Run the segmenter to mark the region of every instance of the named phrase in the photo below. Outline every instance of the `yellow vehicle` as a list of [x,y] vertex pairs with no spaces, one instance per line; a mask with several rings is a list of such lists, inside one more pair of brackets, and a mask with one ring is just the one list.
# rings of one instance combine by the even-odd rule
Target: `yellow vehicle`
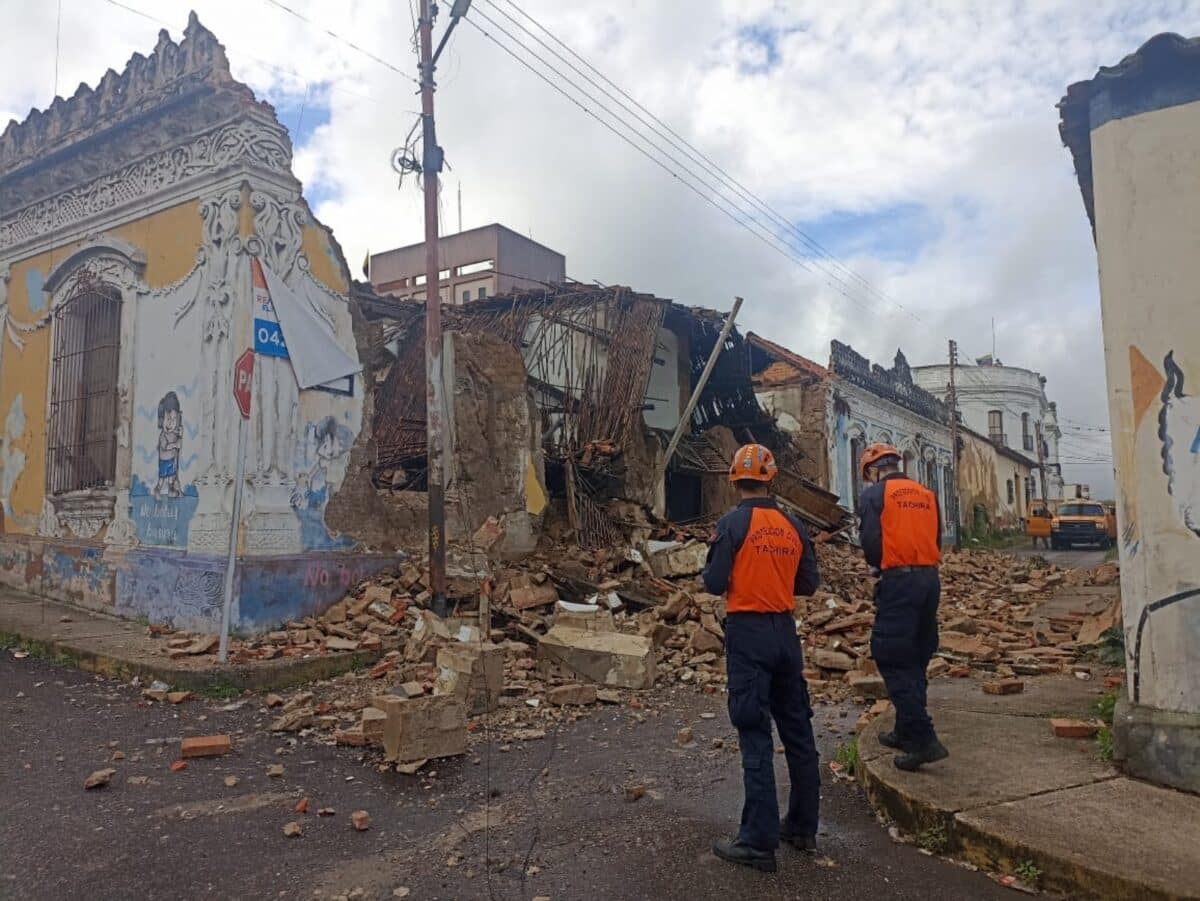
[[1049,547],[1052,533],[1053,508],[1051,503],[1035,499],[1030,502],[1030,514],[1026,519],[1025,532],[1032,540],[1033,547],[1038,547],[1039,540],[1044,547]]
[[1080,544],[1087,544],[1107,549],[1116,538],[1115,518],[1101,502],[1079,500],[1061,503],[1051,521],[1050,546],[1055,549],[1068,548]]

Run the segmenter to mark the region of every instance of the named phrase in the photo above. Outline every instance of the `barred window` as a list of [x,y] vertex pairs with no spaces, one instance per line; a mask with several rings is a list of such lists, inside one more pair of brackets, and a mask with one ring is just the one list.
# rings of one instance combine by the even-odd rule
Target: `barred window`
[[120,347],[121,298],[119,293],[109,288],[97,286],[84,289],[60,305],[55,312],[48,431],[47,490],[52,495],[109,485],[115,480],[118,370]]

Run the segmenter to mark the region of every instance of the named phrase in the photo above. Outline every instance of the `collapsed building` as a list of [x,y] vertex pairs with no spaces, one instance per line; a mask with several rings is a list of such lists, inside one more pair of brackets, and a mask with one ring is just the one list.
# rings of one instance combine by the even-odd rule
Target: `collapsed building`
[[[526,553],[537,543],[550,498],[557,498],[570,528],[584,548],[615,545],[619,526],[605,504],[618,498],[644,506],[657,517],[683,524],[715,516],[735,503],[727,475],[730,458],[740,443],[759,442],[773,449],[782,469],[777,485],[782,502],[821,530],[837,529],[845,516],[835,497],[804,476],[804,451],[758,403],[751,378],[749,343],[735,328],[729,331],[708,379],[701,385],[703,371],[721,336],[725,316],[623,288],[565,284],[445,308],[444,376],[447,386],[447,515],[452,537],[469,538],[491,520],[497,523],[507,555]],[[426,436],[423,305],[379,299],[362,303],[367,317],[382,330],[377,342],[392,358],[378,377],[373,416],[375,483],[410,524],[422,520],[424,507]],[[680,429],[680,420],[698,388],[695,410]],[[678,429],[678,447],[668,460],[665,452]]]

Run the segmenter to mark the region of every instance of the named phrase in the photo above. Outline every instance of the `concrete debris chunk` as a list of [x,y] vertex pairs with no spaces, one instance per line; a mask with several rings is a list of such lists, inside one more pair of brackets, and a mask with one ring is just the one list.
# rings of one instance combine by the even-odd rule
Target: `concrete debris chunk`
[[873,674],[850,673],[847,680],[852,694],[869,699],[886,699],[888,695],[885,683],[881,676]]
[[823,648],[818,648],[810,653],[809,658],[813,664],[823,669],[843,671],[853,670],[855,663],[854,658],[844,652],[828,650]]
[[596,703],[598,699],[598,693],[594,684],[571,684],[558,686],[547,692],[546,699],[550,704],[558,706],[584,706]]
[[425,694],[424,686],[419,682],[413,681],[401,683],[397,690],[399,694],[407,698],[412,698],[419,697]]
[[439,648],[437,655],[438,674],[434,689],[434,694],[454,696],[465,704],[469,715],[475,716],[498,709],[504,679],[504,649],[490,642],[474,644],[465,644],[456,642]]
[[445,623],[433,611],[422,610],[413,628],[405,648],[404,657],[407,662],[416,663],[424,661],[431,662],[436,659],[437,648],[442,644],[451,641],[451,635]]
[[84,789],[92,789],[104,787],[110,784],[112,777],[118,772],[113,768],[107,768],[95,771],[88,776],[84,784]]
[[539,639],[538,658],[543,671],[584,679],[608,686],[635,689],[650,688],[654,685],[656,661],[654,648],[650,638],[622,633],[592,632],[566,627],[555,626]]
[[298,822],[293,821],[284,825],[283,830],[283,834],[287,837],[292,838],[301,836],[303,832],[302,825]]
[[708,546],[704,541],[693,540],[686,543],[670,542],[665,543],[652,541],[648,543],[649,556],[648,562],[655,576],[666,579],[696,575],[702,571],[706,561]]
[[581,629],[585,631],[610,632],[618,631],[611,610],[603,609],[595,605],[573,604],[567,602],[559,601],[555,608],[554,625]]
[[385,759],[390,762],[404,762],[461,755],[467,750],[466,709],[462,701],[451,695],[432,695],[413,699],[404,699],[388,706],[383,735]]
[[370,828],[370,817],[368,812],[364,810],[359,810],[351,813],[351,824],[356,831],[365,831]]

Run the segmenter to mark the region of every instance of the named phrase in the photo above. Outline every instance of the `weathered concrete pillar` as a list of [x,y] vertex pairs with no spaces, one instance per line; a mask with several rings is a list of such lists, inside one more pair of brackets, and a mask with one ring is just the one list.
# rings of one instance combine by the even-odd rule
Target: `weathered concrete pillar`
[[1200,345],[1200,97],[1200,41],[1160,34],[1115,67],[1102,69],[1092,80],[1071,85],[1061,104],[1063,138],[1073,155],[1085,204],[1092,221],[1098,255],[1111,422],[1117,479],[1124,627],[1128,671],[1127,697],[1119,707],[1114,727],[1118,757],[1133,775],[1195,791],[1200,790]]

